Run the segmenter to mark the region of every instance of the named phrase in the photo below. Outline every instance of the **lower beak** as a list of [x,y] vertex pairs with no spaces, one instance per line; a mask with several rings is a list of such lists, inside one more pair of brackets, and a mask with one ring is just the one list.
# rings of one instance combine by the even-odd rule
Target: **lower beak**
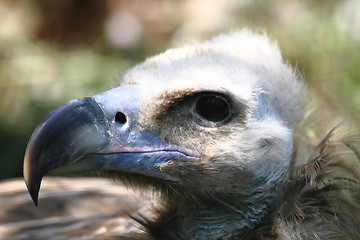
[[[37,127],[29,140],[24,159],[24,178],[30,194],[36,206],[38,201],[38,194],[43,176],[49,172],[53,174],[62,174],[77,173],[104,170],[135,173],[173,181],[177,179],[163,172],[161,168],[164,163],[171,161],[185,161],[198,159],[198,154],[190,150],[163,142],[156,136],[147,132],[141,132],[138,128],[138,123],[140,103],[140,94],[137,86],[123,86],[94,96],[90,98],[81,98],[66,103],[49,114]],[[120,113],[121,119],[117,119]]]

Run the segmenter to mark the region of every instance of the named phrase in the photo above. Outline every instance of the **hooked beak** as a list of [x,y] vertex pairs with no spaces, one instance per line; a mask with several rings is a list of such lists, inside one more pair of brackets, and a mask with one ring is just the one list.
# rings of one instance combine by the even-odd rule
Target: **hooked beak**
[[24,178],[30,195],[37,206],[38,194],[43,176],[49,172],[56,175],[104,170],[124,172],[131,172],[177,182],[177,179],[162,171],[161,167],[165,163],[171,161],[182,161],[195,160],[200,157],[197,153],[179,146],[165,143],[153,134],[139,130],[138,125],[140,106],[140,90],[135,86],[129,85],[113,89],[88,98],[82,98],[70,101],[57,108],[44,119],[37,127],[29,140],[24,159]]

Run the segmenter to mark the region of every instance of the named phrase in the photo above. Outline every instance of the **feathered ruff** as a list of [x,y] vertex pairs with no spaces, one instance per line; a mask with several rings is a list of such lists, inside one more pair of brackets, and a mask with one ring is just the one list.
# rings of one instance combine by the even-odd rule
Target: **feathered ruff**
[[[314,137],[310,137],[306,148],[301,150],[311,154],[303,154],[299,154],[299,149],[295,148],[289,171],[289,178],[283,187],[283,195],[276,210],[269,213],[268,215],[260,225],[246,236],[239,236],[233,239],[312,239],[320,240],[323,239],[360,239],[360,171],[359,136],[348,136],[337,140],[333,140],[333,134],[337,127],[335,127],[320,141]],[[298,162],[306,162],[303,164],[298,164]],[[305,155],[307,159],[302,158]]]

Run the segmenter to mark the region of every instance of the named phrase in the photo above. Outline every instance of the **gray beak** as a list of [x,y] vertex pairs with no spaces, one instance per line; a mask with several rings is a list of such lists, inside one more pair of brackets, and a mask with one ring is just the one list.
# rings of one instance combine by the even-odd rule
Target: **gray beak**
[[24,161],[24,178],[30,194],[35,204],[37,205],[40,187],[43,176],[49,172],[56,175],[74,173],[79,173],[104,170],[135,173],[176,182],[178,180],[162,171],[161,166],[165,163],[171,161],[182,161],[197,160],[200,156],[191,150],[167,143],[162,142],[156,135],[138,130],[138,122],[141,102],[139,89],[135,86],[122,86],[88,98],[82,98],[70,101],[57,108],[44,119],[35,130],[30,139],[26,151]]

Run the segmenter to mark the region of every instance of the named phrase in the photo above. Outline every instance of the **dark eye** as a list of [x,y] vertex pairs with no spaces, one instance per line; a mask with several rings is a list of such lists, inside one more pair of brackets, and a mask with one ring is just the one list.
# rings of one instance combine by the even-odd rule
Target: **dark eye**
[[201,125],[209,125],[205,122],[210,122],[210,126],[219,123],[223,123],[230,119],[231,115],[231,110],[230,105],[226,98],[220,95],[211,93],[207,93],[200,96],[195,100],[193,110],[195,117],[199,120]]

